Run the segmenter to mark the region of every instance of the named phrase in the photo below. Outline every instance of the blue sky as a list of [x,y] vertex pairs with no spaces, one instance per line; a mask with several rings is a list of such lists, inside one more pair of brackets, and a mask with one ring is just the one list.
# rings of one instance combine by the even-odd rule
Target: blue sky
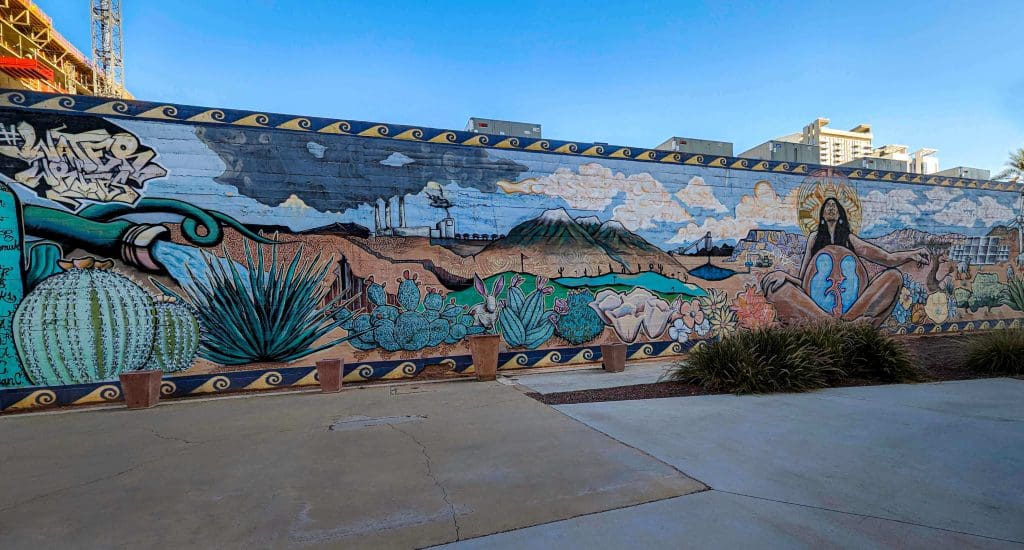
[[[738,152],[772,137],[796,131],[819,115],[845,130],[863,121],[874,125],[876,142],[937,147],[942,168],[964,164],[997,170],[1011,149],[1024,146],[1024,42],[1021,37],[1024,3],[1015,0],[976,2],[635,2],[357,2],[329,1],[123,0],[127,83],[139,99],[461,129],[470,115],[543,123],[545,137],[651,147],[672,135],[733,141]],[[84,52],[89,52],[88,0],[37,0],[59,30]]]

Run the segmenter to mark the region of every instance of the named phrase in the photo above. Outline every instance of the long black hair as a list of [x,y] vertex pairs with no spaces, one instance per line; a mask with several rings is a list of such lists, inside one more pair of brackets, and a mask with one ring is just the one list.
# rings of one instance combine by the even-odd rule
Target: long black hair
[[[811,252],[812,256],[827,245],[838,245],[854,251],[853,245],[850,240],[850,227],[848,217],[844,207],[837,199],[830,197],[823,202],[819,212],[819,218],[818,227],[815,240]],[[839,218],[836,224],[834,232],[834,239],[830,232],[826,221],[824,218],[824,210],[830,201],[835,203],[838,211]]]

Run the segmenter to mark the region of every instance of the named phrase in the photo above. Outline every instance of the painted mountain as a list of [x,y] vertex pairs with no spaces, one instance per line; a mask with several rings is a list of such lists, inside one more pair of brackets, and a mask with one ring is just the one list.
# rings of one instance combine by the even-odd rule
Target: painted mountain
[[900,229],[879,237],[864,239],[888,251],[905,250],[927,246],[931,244],[941,244],[948,245],[962,240],[965,236],[957,233],[935,234],[911,228]]
[[482,259],[489,259],[495,255],[522,254],[533,260],[529,262],[544,268],[543,259],[549,268],[544,273],[562,266],[566,274],[583,275],[586,269],[588,276],[611,271],[631,273],[648,270],[652,264],[656,270],[660,264],[665,272],[678,272],[681,268],[669,255],[615,221],[602,222],[594,216],[574,219],[562,208],[546,210],[536,218],[523,222],[512,228],[506,236],[490,244],[481,253]]
[[610,220],[598,225],[588,224],[583,226],[595,241],[613,257],[626,266],[629,271],[650,271],[655,270],[664,271],[670,268],[674,272],[679,264],[667,253],[647,241],[642,237],[630,231],[618,221]]

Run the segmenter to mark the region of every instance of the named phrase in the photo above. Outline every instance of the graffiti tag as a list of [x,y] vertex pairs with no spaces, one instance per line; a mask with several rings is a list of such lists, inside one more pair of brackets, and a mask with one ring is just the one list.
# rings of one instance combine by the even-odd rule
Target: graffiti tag
[[140,197],[139,191],[148,180],[166,175],[166,170],[154,162],[155,152],[141,148],[138,138],[127,132],[112,134],[102,129],[75,134],[63,132],[64,126],[48,130],[40,136],[32,125],[22,122],[16,125],[0,124],[0,154],[26,162],[29,167],[14,175],[14,181],[34,190],[38,195],[55,201],[76,210],[83,206],[81,201],[135,203]]

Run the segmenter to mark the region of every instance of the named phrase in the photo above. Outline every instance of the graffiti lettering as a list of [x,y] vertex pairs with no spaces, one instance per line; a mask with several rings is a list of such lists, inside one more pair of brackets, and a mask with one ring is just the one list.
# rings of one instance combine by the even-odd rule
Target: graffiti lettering
[[26,162],[30,166],[14,175],[14,181],[34,190],[40,196],[48,198],[76,210],[82,206],[82,201],[134,203],[141,197],[138,192],[148,180],[166,175],[166,169],[153,162],[155,152],[148,150],[140,150],[140,141],[127,131],[112,135],[103,129],[75,134],[63,132],[64,126],[49,130],[38,136],[35,128],[27,122],[20,122],[17,126],[0,124],[0,154]]

